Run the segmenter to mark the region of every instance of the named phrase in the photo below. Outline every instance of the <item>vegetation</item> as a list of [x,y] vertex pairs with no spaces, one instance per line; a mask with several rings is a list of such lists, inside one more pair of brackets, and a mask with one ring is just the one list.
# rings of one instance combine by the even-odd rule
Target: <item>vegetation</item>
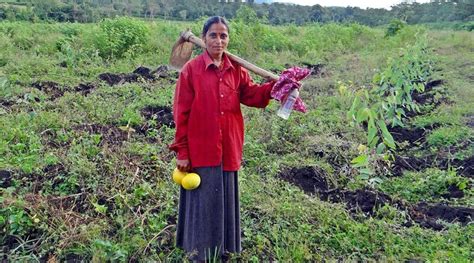
[[474,5],[471,0],[453,1],[431,1],[427,3],[403,3],[393,6],[391,10],[371,8],[363,9],[356,7],[323,7],[317,4],[310,7],[280,3],[264,4],[256,4],[251,0],[244,3],[237,1],[229,3],[216,0],[116,0],[112,1],[96,0],[81,1],[61,0],[24,0],[8,1],[2,0],[0,4],[0,19],[37,21],[42,20],[52,20],[62,22],[98,22],[104,17],[112,18],[116,16],[132,16],[150,19],[161,18],[179,20],[194,20],[205,16],[220,15],[231,19],[236,17],[238,9],[243,5],[252,8],[259,18],[273,25],[289,24],[290,23],[298,25],[315,22],[323,23],[332,22],[354,22],[372,26],[388,24],[392,19],[399,19],[410,24],[431,23],[446,27],[446,22],[454,22],[458,25],[454,28],[465,30],[472,30],[472,23],[474,11]]
[[[405,25],[386,38],[386,30],[357,24],[320,24],[272,26],[260,22],[258,13],[241,12],[230,24],[230,50],[260,66],[276,72],[293,65],[309,67],[313,73],[303,84],[301,95],[309,110],[307,114],[293,113],[288,120],[279,119],[275,113],[279,105],[272,103],[266,110],[244,109],[246,132],[243,167],[240,172],[243,254],[231,256],[231,260],[292,262],[334,260],[388,261],[413,260],[466,262],[473,260],[473,145],[474,88],[472,84],[473,34],[465,31],[432,31],[420,26]],[[22,261],[183,261],[184,252],[174,247],[179,187],[173,182],[174,156],[167,148],[174,135],[171,107],[177,72],[166,68],[170,50],[180,31],[188,27],[198,34],[203,21],[179,22],[117,18],[91,24],[13,21],[0,22],[0,243],[2,256],[11,262]],[[362,171],[352,167],[351,161],[364,154],[374,162],[369,162],[370,177],[360,176]],[[347,115],[354,117],[357,125],[348,125]],[[75,2],[88,6],[94,1]]]

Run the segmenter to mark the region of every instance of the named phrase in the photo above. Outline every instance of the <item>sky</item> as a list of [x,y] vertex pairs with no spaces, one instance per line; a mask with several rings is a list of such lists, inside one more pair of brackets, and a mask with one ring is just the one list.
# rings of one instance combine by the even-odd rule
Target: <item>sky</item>
[[[389,10],[390,6],[398,4],[402,2],[401,0],[274,0],[274,2],[280,2],[293,3],[301,5],[308,5],[312,6],[313,5],[318,4],[322,6],[338,6],[345,7],[350,6],[364,8],[364,9],[368,7],[373,8],[385,8]],[[429,2],[429,0],[418,0],[415,2],[422,3]]]

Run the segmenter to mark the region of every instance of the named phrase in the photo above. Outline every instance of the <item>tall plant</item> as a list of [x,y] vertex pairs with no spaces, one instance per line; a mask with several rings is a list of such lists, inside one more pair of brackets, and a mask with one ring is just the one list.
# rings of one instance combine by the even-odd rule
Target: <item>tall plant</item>
[[392,153],[396,148],[396,144],[387,126],[403,126],[409,112],[420,112],[420,107],[413,99],[413,93],[424,93],[424,88],[427,81],[432,72],[432,62],[427,46],[426,39],[420,39],[416,44],[405,49],[402,55],[398,57],[390,59],[387,67],[373,78],[373,87],[369,90],[360,90],[356,93],[351,107],[347,114],[354,124],[364,126],[367,130],[366,134],[367,138],[366,145],[359,146],[359,155],[351,161],[354,167],[359,169],[361,179],[370,179],[370,182],[376,182],[381,180],[375,174],[380,160],[388,161],[392,158]]

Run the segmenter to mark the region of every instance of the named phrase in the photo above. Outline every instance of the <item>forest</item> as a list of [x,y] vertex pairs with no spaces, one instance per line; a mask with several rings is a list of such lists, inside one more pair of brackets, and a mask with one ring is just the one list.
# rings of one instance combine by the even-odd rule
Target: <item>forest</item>
[[474,19],[474,0],[463,0],[451,1],[439,0],[428,3],[401,3],[392,7],[391,10],[371,8],[363,9],[356,7],[323,7],[319,5],[314,5],[310,7],[283,3],[257,4],[252,1],[245,3],[235,2],[227,3],[216,0],[178,0],[174,1],[168,0],[0,0],[0,20],[24,20],[28,21],[47,20],[62,22],[96,22],[105,17],[112,17],[125,15],[150,19],[159,18],[178,20],[194,20],[204,16],[220,15],[230,19],[234,18],[238,9],[242,5],[247,5],[254,10],[258,19],[272,25],[293,24],[299,25],[316,22],[324,23],[331,22],[340,22],[349,23],[356,22],[364,25],[373,26],[386,24],[395,18],[404,21],[409,24],[430,23],[449,23],[458,22],[455,27],[473,29],[472,23],[464,24]]

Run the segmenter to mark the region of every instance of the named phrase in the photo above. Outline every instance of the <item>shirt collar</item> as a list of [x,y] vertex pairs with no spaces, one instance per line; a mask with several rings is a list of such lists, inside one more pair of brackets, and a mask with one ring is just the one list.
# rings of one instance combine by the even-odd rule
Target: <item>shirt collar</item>
[[[224,53],[223,52],[223,57],[222,61],[224,64],[223,70],[227,70],[229,68],[235,69],[233,65],[228,56]],[[203,56],[206,69],[207,70],[209,66],[215,64],[207,51],[206,49],[204,53],[203,51]]]

